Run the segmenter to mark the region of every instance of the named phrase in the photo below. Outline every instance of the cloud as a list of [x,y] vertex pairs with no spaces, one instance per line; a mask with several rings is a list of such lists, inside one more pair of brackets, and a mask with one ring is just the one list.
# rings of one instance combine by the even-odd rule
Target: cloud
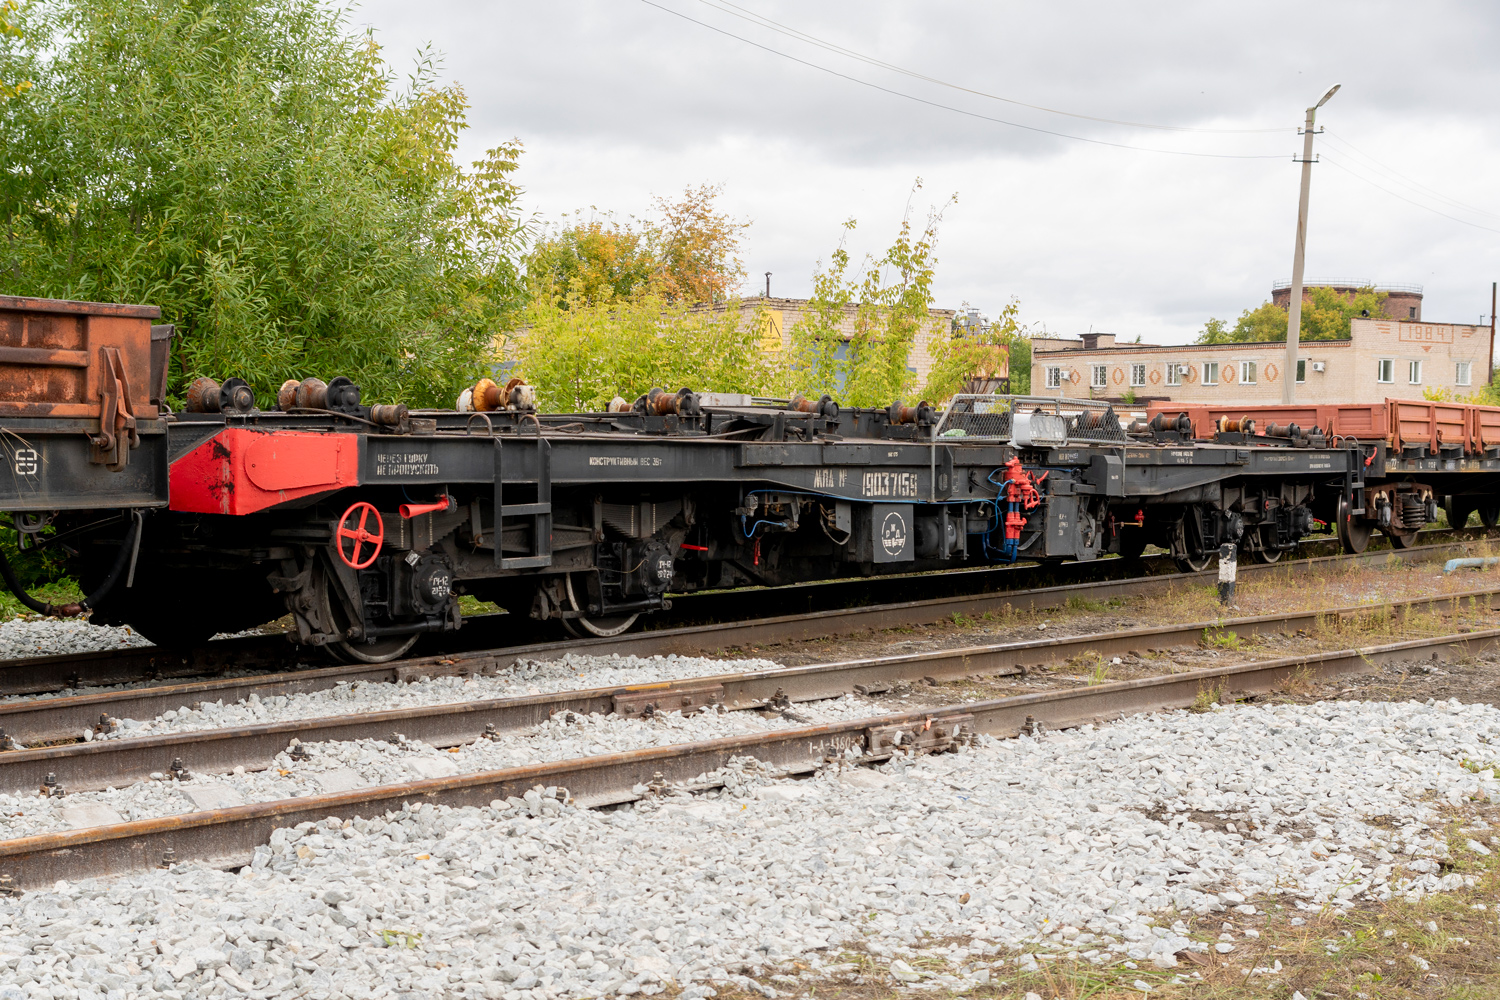
[[[844,217],[860,218],[852,249],[877,252],[893,236],[915,175],[927,180],[916,210],[959,192],[943,229],[937,291],[945,306],[965,301],[992,311],[1016,295],[1025,317],[1055,330],[1112,329],[1165,342],[1189,338],[1209,315],[1232,316],[1266,298],[1272,281],[1289,276],[1296,196],[1301,110],[1335,81],[1344,87],[1319,116],[1332,133],[1317,147],[1330,161],[1315,168],[1308,272],[1423,283],[1431,318],[1473,321],[1488,310],[1488,284],[1500,271],[1500,234],[1449,221],[1370,186],[1371,181],[1425,205],[1500,230],[1500,218],[1453,207],[1431,192],[1500,214],[1490,178],[1500,145],[1499,72],[1490,56],[1500,41],[1500,13],[1488,5],[1370,3],[1227,5],[852,3],[805,4],[744,0],[742,7],[817,38],[963,87],[1093,116],[1210,129],[1285,129],[1281,132],[1233,134],[1136,129],[1044,113],[893,73],[735,17],[724,0],[607,0],[488,4],[378,0],[356,10],[352,22],[373,25],[394,62],[428,41],[445,55],[445,77],[462,83],[473,105],[468,152],[515,134],[528,144],[522,174],[530,205],[548,215],[585,206],[644,212],[652,196],[709,180],[726,182],[725,206],[753,221],[747,263],[758,289],[769,269],[778,294],[806,294],[814,264],[835,246]],[[986,121],[975,114],[1102,141],[1202,153],[1268,155],[1260,160],[1211,159],[1116,149]],[[1433,191],[1409,188],[1338,143],[1347,142]],[[758,48],[751,42],[898,93],[886,93]]]

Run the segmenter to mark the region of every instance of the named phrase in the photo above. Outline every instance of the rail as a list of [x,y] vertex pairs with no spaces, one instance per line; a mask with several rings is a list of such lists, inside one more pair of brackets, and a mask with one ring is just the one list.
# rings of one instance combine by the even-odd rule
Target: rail
[[1267,692],[1292,679],[1314,679],[1355,672],[1428,652],[1437,660],[1465,658],[1496,647],[1500,629],[1450,635],[989,700],[727,738],[231,807],[0,841],[0,889],[15,892],[68,880],[141,871],[192,859],[228,867],[243,866],[274,829],[327,818],[378,815],[415,801],[455,806],[479,806],[522,795],[538,785],[563,787],[576,804],[593,807],[637,800],[675,781],[714,788],[700,779],[739,757],[750,756],[791,773],[813,772],[831,762],[878,763],[908,752],[954,749],[976,733],[1008,738],[1036,728],[1057,729],[1118,718],[1126,714],[1191,706],[1209,691],[1221,699]]
[[[507,668],[519,660],[535,660],[574,651],[595,655],[703,655],[753,644],[758,646],[930,623],[958,616],[972,617],[1008,608],[1022,613],[1064,607],[1072,600],[1101,601],[1177,585],[1202,585],[1216,578],[1216,569],[1201,572],[912,601],[599,638],[427,656],[379,664],[338,666],[278,673],[215,678],[69,696],[18,699],[0,703],[0,742],[9,739],[25,744],[70,739],[99,723],[101,715],[114,718],[146,718],[204,703],[241,701],[253,693],[261,699],[327,690],[341,683],[395,683],[430,677],[489,672]],[[1239,570],[1242,581],[1273,572],[1295,577],[1335,564],[1442,562],[1458,550],[1454,545],[1349,556],[1332,556],[1271,565],[1244,566]]]
[[1205,634],[1234,635],[1241,643],[1262,636],[1313,631],[1360,619],[1403,617],[1431,611],[1494,610],[1500,585],[1456,593],[1376,605],[1356,605],[1029,641],[996,643],[727,674],[698,676],[666,682],[476,700],[346,716],[308,718],[247,726],[105,740],[0,753],[0,791],[18,793],[40,787],[50,774],[60,790],[85,791],[139,781],[180,768],[197,775],[268,768],[294,738],[304,744],[385,738],[394,731],[441,749],[531,727],[563,713],[615,715],[626,718],[676,711],[686,714],[705,708],[741,710],[888,691],[895,685],[933,679],[958,679],[977,673],[991,675],[1024,674],[1033,669],[1056,666],[1087,652],[1105,658],[1142,649],[1199,645]]

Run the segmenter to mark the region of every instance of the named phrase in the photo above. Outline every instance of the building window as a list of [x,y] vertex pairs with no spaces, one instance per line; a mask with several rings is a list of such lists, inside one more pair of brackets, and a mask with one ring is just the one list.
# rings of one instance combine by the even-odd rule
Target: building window
[[1181,373],[1181,366],[1176,361],[1167,363],[1165,369],[1166,385],[1171,386],[1178,386],[1182,384]]
[[1453,366],[1453,385],[1474,385],[1474,361],[1460,361]]
[[1422,362],[1418,360],[1408,361],[1408,379],[1409,383],[1414,385],[1421,384],[1422,380]]
[[1295,379],[1297,383],[1302,383],[1306,382],[1307,363],[1306,359],[1299,359],[1296,364],[1296,377]]
[[1252,361],[1245,361],[1240,363],[1240,373],[1239,377],[1242,384],[1256,384],[1257,363]]
[[1101,389],[1107,388],[1108,383],[1107,372],[1107,365],[1093,365],[1091,371],[1091,384],[1092,388]]
[[1203,374],[1202,381],[1204,385],[1214,385],[1218,384],[1219,374],[1219,362],[1205,362],[1203,365]]
[[1409,313],[1409,319],[1414,320],[1417,318],[1417,310],[1415,306],[1408,307]]
[[1131,364],[1130,386],[1135,387],[1141,387],[1146,385],[1146,364]]
[[1061,387],[1061,369],[1058,367],[1048,367],[1046,370],[1046,387],[1049,389],[1057,389]]
[[1392,383],[1394,380],[1394,363],[1393,359],[1379,359],[1377,363],[1378,367],[1377,374],[1377,382],[1382,383]]

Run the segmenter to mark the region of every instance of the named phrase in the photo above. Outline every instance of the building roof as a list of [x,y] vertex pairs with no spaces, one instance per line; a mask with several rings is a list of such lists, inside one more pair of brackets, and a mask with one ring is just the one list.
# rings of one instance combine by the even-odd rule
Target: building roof
[[[1250,348],[1274,348],[1285,349],[1285,341],[1246,341],[1216,344],[1154,345],[1146,344],[1118,344],[1108,347],[1088,348],[1080,347],[1034,352],[1034,359],[1064,355],[1098,356],[1113,353],[1172,352],[1179,353],[1191,351],[1235,351]],[[1350,345],[1353,340],[1347,338],[1336,340],[1306,340],[1300,342],[1303,349],[1313,349],[1313,345],[1320,347],[1341,347]]]

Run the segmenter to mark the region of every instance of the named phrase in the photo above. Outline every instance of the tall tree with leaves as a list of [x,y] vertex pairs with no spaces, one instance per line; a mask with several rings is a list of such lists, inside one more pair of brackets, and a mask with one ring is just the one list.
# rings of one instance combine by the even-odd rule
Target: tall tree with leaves
[[932,403],[943,403],[965,388],[966,383],[1008,377],[1014,394],[1026,394],[1018,385],[1018,365],[1025,364],[1025,388],[1029,392],[1030,343],[1019,321],[1019,302],[1012,299],[985,329],[961,332],[947,337],[933,336],[930,348],[933,364],[921,395]]
[[467,171],[452,159],[467,107],[460,88],[439,86],[427,58],[402,88],[370,35],[348,32],[344,14],[309,0],[34,0],[11,15],[18,33],[0,38],[0,81],[32,80],[33,86],[0,105],[0,221],[7,227],[0,272],[10,293],[153,303],[180,329],[172,388],[199,374],[246,377],[264,400],[285,377],[348,375],[365,386],[368,398],[435,404],[480,372],[495,328],[522,303],[517,257],[524,229],[516,217],[518,143],[502,144]]
[[[793,380],[806,395],[828,393],[849,406],[878,406],[909,395],[916,387],[916,375],[907,367],[911,350],[921,337],[941,353],[950,332],[945,324],[935,330],[930,313],[933,300],[932,288],[937,261],[934,253],[943,210],[933,210],[920,233],[915,232],[908,211],[891,246],[878,258],[868,257],[854,276],[849,275],[851,257],[841,242],[832,255],[829,264],[814,276],[814,292],[803,320],[791,330]],[[852,218],[843,224],[851,232],[858,224]],[[922,188],[920,177],[914,186],[913,194]]]
[[[1372,288],[1360,288],[1351,296],[1329,287],[1317,286],[1307,289],[1300,314],[1299,339],[1305,341],[1323,341],[1350,338],[1352,320],[1359,317],[1386,318],[1385,306],[1387,295]],[[1215,344],[1249,342],[1285,342],[1289,311],[1267,300],[1255,309],[1246,309],[1232,328],[1226,321],[1211,318],[1196,340],[1201,344]]]
[[568,216],[538,238],[525,258],[525,271],[532,296],[548,300],[558,308],[651,296],[688,305],[726,303],[745,276],[739,253],[748,222],[735,219],[715,206],[723,186],[705,184],[687,188],[679,198],[655,197],[653,216],[621,220],[611,213]]

